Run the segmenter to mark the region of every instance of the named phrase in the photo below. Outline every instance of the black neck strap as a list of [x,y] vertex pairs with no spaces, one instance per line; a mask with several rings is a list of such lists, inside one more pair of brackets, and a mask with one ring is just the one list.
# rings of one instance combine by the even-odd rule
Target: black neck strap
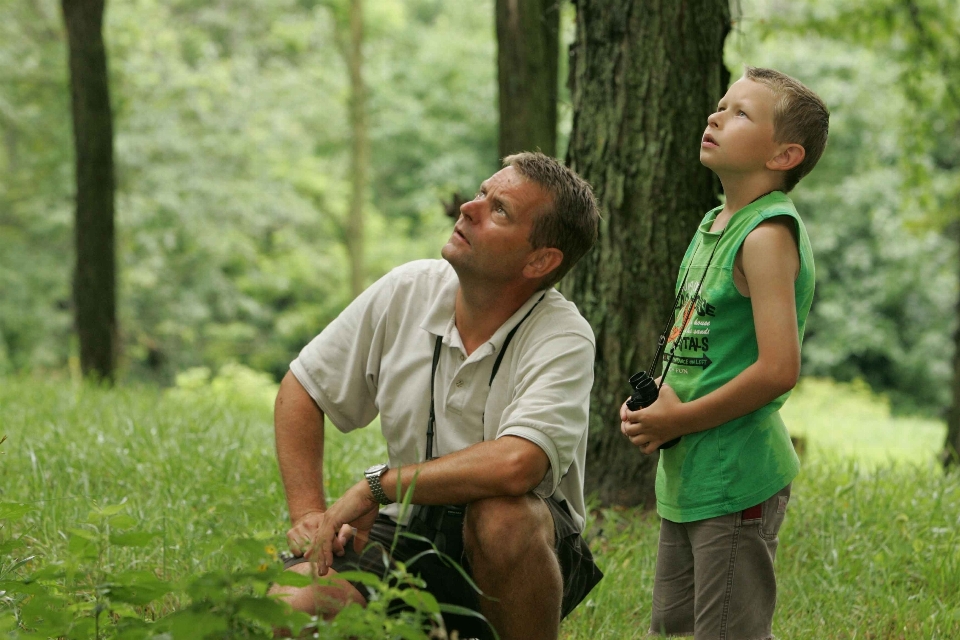
[[[433,441],[435,433],[436,418],[435,413],[435,379],[442,346],[442,336],[438,335],[435,341],[435,346],[432,363],[430,391],[430,404],[426,438],[426,460],[433,460]],[[519,328],[543,299],[546,294],[545,292],[523,317],[510,331],[507,335],[495,361],[488,384],[491,387],[493,381],[500,367],[503,358],[509,345]]]
[[[687,278],[692,267],[692,263],[702,242],[698,241],[698,245],[694,251],[686,270],[677,295],[671,315],[663,332],[658,339],[658,348],[653,362],[648,373],[649,377],[653,377],[656,365],[663,356],[669,332],[676,320],[676,314],[683,292]],[[693,306],[689,313],[694,313],[702,286],[717,249],[728,225],[726,225],[719,235],[711,253],[691,302]],[[676,339],[661,377],[659,388],[664,384],[670,367],[672,363],[683,332],[687,326],[688,317],[681,317],[681,334]]]

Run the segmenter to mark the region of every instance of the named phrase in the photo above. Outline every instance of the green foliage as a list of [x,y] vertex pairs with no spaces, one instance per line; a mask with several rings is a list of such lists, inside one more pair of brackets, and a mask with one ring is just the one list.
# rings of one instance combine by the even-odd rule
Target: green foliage
[[[282,571],[273,556],[283,547],[286,516],[274,458],[268,403],[211,391],[214,381],[166,392],[121,386],[113,389],[11,379],[0,384],[0,423],[8,437],[0,466],[0,627],[0,637],[112,637],[197,637],[198,628],[234,637],[262,637],[287,614],[264,595],[267,582],[299,579]],[[786,404],[784,416],[791,430],[806,435],[807,451],[800,477],[796,481],[778,557],[780,592],[775,634],[791,638],[951,638],[960,633],[956,584],[960,583],[960,477],[943,473],[934,463],[943,426],[891,417],[884,400],[862,386],[807,379]],[[562,627],[562,638],[642,637],[649,623],[658,523],[654,514],[615,509],[592,512],[586,533],[605,578]],[[433,601],[416,593],[391,591],[416,579],[398,566],[398,574],[368,579],[380,595],[366,613],[352,607],[323,629],[322,637],[380,637],[418,625],[415,617],[397,618],[389,609],[390,601],[406,598],[427,620],[438,613]],[[325,469],[327,495],[337,496],[356,481],[362,469],[386,455],[381,435],[372,428],[344,436],[331,428],[327,438]],[[23,618],[49,631],[14,631]],[[293,616],[289,624],[306,624],[305,618]],[[369,634],[370,627],[391,630]]]
[[[741,3],[737,30],[728,38],[727,58],[735,77],[743,64],[773,67],[799,78],[823,97],[831,111],[830,141],[819,165],[791,195],[808,226],[817,262],[817,295],[808,321],[804,352],[804,373],[848,380],[862,378],[876,390],[888,392],[897,410],[935,413],[950,405],[952,340],[957,296],[956,242],[939,232],[937,220],[954,216],[960,173],[942,163],[946,127],[957,107],[945,103],[944,78],[923,63],[933,54],[948,61],[956,45],[914,57],[916,37],[906,8],[913,2],[825,0],[787,5],[759,0]],[[957,24],[958,15],[955,2],[920,2],[925,23]]]
[[[115,116],[122,367],[128,375],[171,383],[176,373],[198,365],[216,370],[233,361],[280,377],[297,351],[349,302],[342,223],[346,212],[349,133],[346,114],[346,72],[337,45],[336,3],[289,0],[224,5],[206,0],[140,1],[108,5],[105,29]],[[436,256],[450,225],[439,204],[455,191],[469,193],[496,168],[495,63],[491,3],[439,3],[428,0],[389,0],[367,4],[367,55],[372,151],[367,230],[368,273],[375,278],[407,259]],[[72,160],[64,45],[58,5],[54,0],[0,4],[0,224],[3,248],[0,254],[0,372],[66,368],[71,353]]]
[[[438,626],[441,607],[430,595],[420,592],[420,581],[401,565],[384,576],[354,576],[377,594],[366,609],[349,608],[329,624],[292,612],[266,592],[271,583],[305,586],[311,579],[283,571],[277,556],[285,541],[284,499],[275,463],[270,416],[272,382],[236,365],[211,378],[200,375],[167,392],[138,388],[103,388],[4,379],[0,389],[0,423],[10,433],[0,471],[0,635],[7,637],[129,638],[272,637],[272,627],[317,626],[324,638],[377,637],[426,638],[426,630]],[[374,429],[347,439],[332,429],[327,439],[326,494],[336,497],[356,481],[362,469],[385,455],[383,441]],[[398,613],[391,603],[404,602],[412,609]]]

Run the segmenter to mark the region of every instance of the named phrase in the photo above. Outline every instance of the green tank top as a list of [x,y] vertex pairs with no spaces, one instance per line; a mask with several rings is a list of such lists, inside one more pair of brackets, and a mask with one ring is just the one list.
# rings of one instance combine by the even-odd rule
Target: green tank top
[[[734,214],[723,233],[709,231],[722,206],[706,214],[682,261],[676,292],[683,286],[677,318],[665,350],[664,367],[675,344],[677,349],[666,381],[684,403],[703,396],[724,385],[757,360],[758,350],[751,301],[736,289],[733,278],[734,260],[747,235],[762,221],[781,215],[795,219],[801,266],[795,287],[800,342],[814,293],[815,274],[813,256],[808,236],[791,200],[779,190],[762,197]],[[672,522],[689,522],[737,512],[760,503],[790,483],[799,471],[799,461],[778,410],[789,396],[789,392],[756,411],[708,430],[684,436],[675,447],[661,451],[656,480],[658,514]],[[717,248],[698,295],[693,299],[713,249]]]

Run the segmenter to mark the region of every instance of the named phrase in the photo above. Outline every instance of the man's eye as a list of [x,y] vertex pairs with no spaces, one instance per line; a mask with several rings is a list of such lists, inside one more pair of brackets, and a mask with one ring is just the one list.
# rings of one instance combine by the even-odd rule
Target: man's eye
[[483,191],[478,191],[475,196],[474,199],[475,200],[480,199],[483,195]]

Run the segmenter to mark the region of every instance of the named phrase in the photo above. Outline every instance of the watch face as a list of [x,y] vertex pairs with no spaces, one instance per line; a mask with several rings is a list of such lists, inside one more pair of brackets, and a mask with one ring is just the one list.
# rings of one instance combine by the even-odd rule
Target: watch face
[[375,475],[380,476],[387,468],[387,464],[381,463],[372,466],[366,469],[364,473],[366,475]]

